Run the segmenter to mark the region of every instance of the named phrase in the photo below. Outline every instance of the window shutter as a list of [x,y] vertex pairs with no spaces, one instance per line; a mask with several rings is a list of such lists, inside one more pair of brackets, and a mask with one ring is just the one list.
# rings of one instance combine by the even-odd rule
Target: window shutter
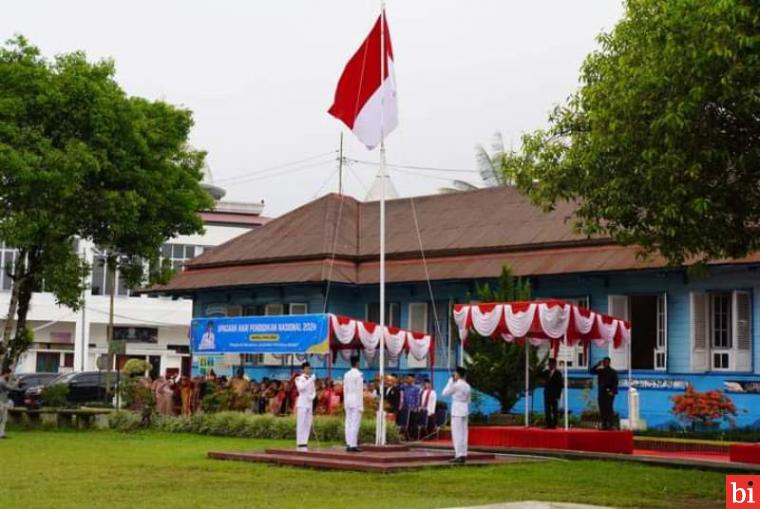
[[734,291],[732,300],[733,310],[732,316],[733,318],[733,334],[736,359],[735,368],[738,371],[749,371],[751,368],[751,309],[751,304],[750,293],[743,291]]
[[[627,320],[629,319],[628,304],[628,297],[623,295],[608,295],[608,310],[610,315],[616,318]],[[628,370],[629,366],[628,357],[628,347],[622,344],[621,348],[614,348],[614,344],[609,346],[609,355],[612,367],[617,370]]]
[[692,350],[691,355],[691,369],[695,372],[703,372],[707,370],[708,366],[708,358],[707,309],[708,299],[706,293],[700,293],[692,292],[690,295],[690,330]]

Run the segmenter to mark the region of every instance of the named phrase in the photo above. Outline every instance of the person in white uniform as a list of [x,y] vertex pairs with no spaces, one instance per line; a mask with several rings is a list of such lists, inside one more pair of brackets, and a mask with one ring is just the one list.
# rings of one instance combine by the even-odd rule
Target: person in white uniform
[[316,396],[315,381],[315,377],[311,372],[311,367],[309,361],[302,363],[302,373],[295,380],[298,396],[296,404],[297,431],[296,436],[297,447],[299,451],[307,451],[309,438],[313,420],[313,402]]
[[349,452],[360,452],[361,450],[358,446],[358,440],[362,414],[363,410],[363,397],[364,387],[363,376],[361,372],[358,368],[359,362],[359,356],[351,357],[351,369],[343,376],[343,389],[345,416],[345,430],[346,450]]
[[451,426],[452,438],[455,452],[455,456],[451,463],[460,464],[464,464],[467,453],[469,403],[471,398],[471,390],[470,386],[466,381],[466,369],[463,367],[457,367],[454,376],[450,378],[446,386],[442,392],[442,396],[451,396],[452,400],[451,409]]
[[207,324],[206,331],[202,336],[199,345],[198,350],[216,350],[215,339],[215,335],[213,331],[213,322],[209,321]]
[[11,370],[8,368],[3,368],[0,377],[0,439],[6,438],[5,429],[7,419],[8,411],[11,407],[10,392],[18,389],[17,385],[10,382]]

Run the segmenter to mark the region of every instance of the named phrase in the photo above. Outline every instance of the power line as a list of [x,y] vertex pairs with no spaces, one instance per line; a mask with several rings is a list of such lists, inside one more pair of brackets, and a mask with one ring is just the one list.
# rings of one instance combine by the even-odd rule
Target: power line
[[[386,163],[386,167],[415,170],[457,173],[481,173],[477,170],[469,169],[445,168],[412,165],[406,165]],[[379,163],[372,161],[349,159],[352,162],[374,166],[379,166]]]
[[234,181],[241,179],[245,180],[248,177],[266,173],[273,170],[282,169],[288,167],[293,166],[316,159],[323,158],[329,155],[335,155],[338,150],[331,150],[331,151],[319,154],[301,159],[257,170],[243,173],[233,176],[215,180],[214,183],[222,183]]
[[330,160],[328,161],[324,161],[307,164],[299,167],[291,167],[283,168],[276,172],[266,175],[257,175],[236,181],[235,184],[264,180],[269,178],[283,176],[281,175],[296,173],[308,169],[334,163],[334,161]]

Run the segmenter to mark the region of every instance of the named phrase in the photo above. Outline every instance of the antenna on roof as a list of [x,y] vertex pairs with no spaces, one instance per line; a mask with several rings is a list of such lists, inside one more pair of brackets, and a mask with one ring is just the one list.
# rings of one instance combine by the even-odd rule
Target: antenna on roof
[[343,152],[343,131],[340,132],[340,137],[338,165],[338,194],[341,195],[343,194],[343,178],[342,170],[344,161]]

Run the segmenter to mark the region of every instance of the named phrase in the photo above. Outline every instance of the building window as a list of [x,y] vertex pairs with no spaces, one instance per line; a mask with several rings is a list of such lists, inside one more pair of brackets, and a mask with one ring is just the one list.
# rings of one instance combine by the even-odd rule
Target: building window
[[[429,307],[427,302],[417,302],[408,304],[408,330],[416,332],[429,332],[428,326],[429,322],[428,313]],[[407,355],[407,366],[412,369],[419,368],[424,368],[428,367],[428,359],[418,360],[411,355]]]
[[[399,314],[400,307],[398,303],[392,302],[386,302],[386,325],[396,327],[400,327],[400,312]],[[379,303],[371,303],[366,306],[365,316],[367,321],[379,323],[380,319],[380,308]]]
[[14,268],[16,255],[17,255],[16,250],[7,247],[3,244],[0,244],[0,270],[0,290],[10,290],[12,287],[12,278],[7,274],[13,272]]
[[[91,273],[91,293],[94,295],[111,295],[113,292],[113,281],[107,267],[106,259],[106,255],[96,254],[93,259],[93,263]],[[118,270],[115,276],[117,292],[116,295],[123,296],[129,296],[131,291],[127,288],[125,280]]]
[[736,290],[731,292],[722,291],[713,293],[691,292],[690,297],[691,319],[690,323],[691,345],[691,366],[693,371],[700,372],[711,370],[752,371],[752,295],[749,291]]
[[308,313],[308,305],[304,303],[289,303],[289,315],[302,315]]
[[728,349],[732,348],[731,320],[731,294],[710,294],[710,336],[712,343],[712,348],[717,349]]
[[206,248],[207,247],[198,245],[178,244],[167,243],[162,246],[161,255],[162,259],[171,261],[170,262],[175,271],[181,271],[185,262],[203,253]]

